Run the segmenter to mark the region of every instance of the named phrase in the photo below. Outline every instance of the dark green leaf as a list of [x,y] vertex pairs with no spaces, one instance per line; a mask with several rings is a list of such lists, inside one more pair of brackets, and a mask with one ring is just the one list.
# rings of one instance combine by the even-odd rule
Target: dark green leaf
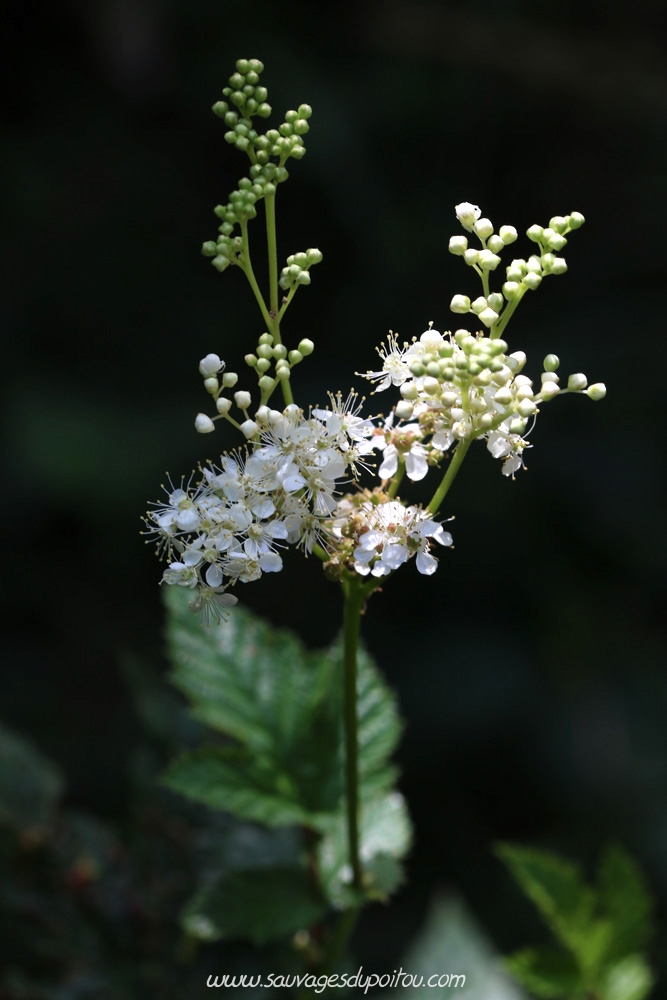
[[523,950],[504,960],[505,967],[516,980],[537,997],[550,998],[571,998],[577,995],[581,988],[580,974],[575,959],[568,953],[536,948]]
[[[300,823],[321,828],[343,809],[342,656],[339,643],[325,653],[308,653],[294,636],[272,628],[242,608],[235,608],[228,622],[219,628],[203,629],[189,609],[187,595],[175,587],[166,588],[169,614],[168,637],[174,684],[190,698],[196,718],[237,741],[245,752],[235,756],[217,751],[210,756],[190,755],[176,762],[167,773],[168,785],[215,808],[224,808],[244,818],[277,825]],[[396,772],[387,762],[401,732],[395,702],[368,655],[359,654],[359,705],[360,777],[364,798],[389,788]]]
[[31,745],[4,727],[0,726],[0,809],[0,824],[9,826],[18,830],[41,829],[49,825],[57,801],[62,791],[63,780],[56,768]]
[[601,903],[605,913],[612,923],[612,939],[609,950],[609,957],[617,960],[644,950],[649,943],[652,933],[652,901],[644,877],[634,860],[619,846],[612,845],[605,852],[601,860],[598,885]]
[[502,844],[497,848],[497,852],[524,891],[534,903],[558,938],[590,966],[593,946],[597,952],[597,936],[592,933],[596,898],[594,892],[584,883],[578,870],[575,866],[552,854],[538,850],[509,844]]
[[268,868],[239,871],[221,879],[208,888],[198,893],[188,906],[183,919],[184,928],[192,935],[207,940],[213,940],[223,937],[239,937],[248,938],[258,944],[289,935],[320,920],[327,911],[326,901],[317,893],[307,870],[295,867]]
[[331,821],[330,814],[311,811],[300,802],[299,790],[286,775],[276,773],[269,764],[243,750],[211,747],[185,754],[178,758],[168,767],[163,779],[169,788],[212,808],[224,810],[244,819],[276,826],[300,825],[325,826]]

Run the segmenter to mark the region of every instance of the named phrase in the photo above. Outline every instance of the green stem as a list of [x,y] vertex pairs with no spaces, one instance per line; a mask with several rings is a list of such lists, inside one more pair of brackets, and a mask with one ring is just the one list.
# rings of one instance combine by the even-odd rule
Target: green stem
[[252,290],[268,329],[272,329],[272,319],[258,285],[251,262],[248,235],[248,224],[247,219],[242,219],[240,222],[243,244],[242,268]]
[[353,875],[353,885],[356,892],[362,889],[362,872],[359,851],[359,789],[358,760],[357,677],[357,656],[361,614],[364,601],[364,589],[359,578],[355,575],[343,583],[345,597],[344,612],[344,652],[343,669],[344,697],[345,759],[347,817],[347,824],[349,859]]
[[391,481],[387,491],[389,496],[393,499],[396,495],[401,482],[405,473],[406,468],[404,459],[399,459],[399,466]]
[[495,326],[491,329],[490,336],[493,339],[497,339],[505,329],[512,315],[525,293],[525,287],[516,297],[508,303]]
[[437,490],[427,507],[427,510],[434,514],[437,512],[456,476],[468,450],[472,442],[472,439],[466,439],[459,442],[453,457],[450,462],[446,472]]
[[[270,303],[269,308],[274,319],[278,314],[279,291],[277,270],[278,268],[275,205],[275,194],[265,196],[265,207],[267,242],[269,278]],[[276,343],[280,343],[280,336],[278,331],[274,331],[274,339]]]
[[356,905],[342,912],[333,933],[322,967],[323,974],[331,974],[336,968],[339,960],[345,952],[350,937],[358,918],[359,909]]

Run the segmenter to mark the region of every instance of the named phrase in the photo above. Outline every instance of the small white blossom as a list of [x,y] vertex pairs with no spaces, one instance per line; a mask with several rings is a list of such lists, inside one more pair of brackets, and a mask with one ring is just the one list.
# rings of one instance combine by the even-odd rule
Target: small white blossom
[[455,206],[456,215],[459,222],[466,231],[472,232],[475,224],[481,215],[481,209],[477,206],[467,202],[463,202]]

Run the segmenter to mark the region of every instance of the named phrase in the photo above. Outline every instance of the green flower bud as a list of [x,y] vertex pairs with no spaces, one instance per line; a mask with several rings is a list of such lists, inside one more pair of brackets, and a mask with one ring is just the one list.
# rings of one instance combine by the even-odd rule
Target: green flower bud
[[299,118],[304,119],[309,119],[312,115],[312,109],[310,105],[306,104],[300,104],[298,110],[298,114]]
[[554,354],[549,354],[544,358],[543,365],[544,371],[549,373],[556,372],[560,364],[559,358]]
[[258,106],[256,110],[256,115],[262,118],[267,118],[270,116],[272,109],[270,105],[265,102],[261,102]]
[[449,241],[448,248],[450,253],[457,255],[463,255],[468,248],[468,242],[466,236],[452,236]]
[[480,296],[472,302],[471,307],[472,311],[478,316],[488,305],[486,298],[484,296]]
[[450,304],[450,310],[455,313],[462,314],[469,312],[471,308],[470,300],[467,296],[459,295],[454,295]]
[[494,310],[488,307],[478,313],[478,317],[485,326],[490,327],[498,320],[499,314]]
[[307,339],[302,339],[298,346],[298,351],[303,357],[310,355],[314,350],[314,344],[311,340]]
[[521,372],[526,363],[527,358],[523,351],[517,351],[508,356],[507,361],[507,365],[515,375]]
[[276,384],[276,380],[270,376],[264,374],[259,380],[258,384],[263,393],[272,391]]
[[257,357],[253,354],[249,353],[250,354],[246,354],[244,359],[246,363],[249,367],[253,368],[257,365],[258,361]]
[[195,428],[197,432],[202,434],[214,431],[215,427],[211,418],[205,414],[200,413],[196,415],[195,424]]
[[232,404],[230,399],[223,397],[219,397],[216,402],[216,408],[219,413],[224,416],[228,414]]
[[278,380],[283,381],[289,380],[291,373],[289,366],[285,364],[281,366],[276,369],[276,376]]
[[414,410],[413,404],[407,400],[401,400],[396,404],[395,411],[397,418],[404,420],[408,420],[412,417]]
[[291,350],[288,355],[288,359],[292,365],[296,365],[303,360],[303,355],[300,351],[296,350]]
[[491,221],[486,218],[481,218],[476,221],[473,227],[474,232],[482,239],[485,239],[493,233],[493,227]]
[[230,371],[223,374],[222,379],[222,385],[226,388],[230,388],[234,386],[238,381],[238,374]]
[[500,293],[494,292],[488,296],[487,302],[490,308],[494,309],[495,311],[500,312],[504,304],[503,297]]
[[215,242],[211,241],[207,241],[203,243],[201,252],[204,255],[209,257],[217,255],[217,247]]
[[274,346],[273,351],[273,357],[279,360],[285,359],[287,355],[287,349],[283,344],[279,344]]
[[511,226],[500,226],[499,235],[505,245],[507,245],[515,241],[518,236],[516,229]]
[[572,212],[569,217],[569,229],[574,230],[580,228],[584,224],[585,220],[583,215],[578,212]]
[[260,343],[258,347],[256,352],[259,358],[267,359],[271,359],[273,356],[273,348],[268,344],[262,343],[260,339]]
[[527,234],[528,238],[535,242],[539,242],[542,238],[543,234],[543,228],[538,225],[532,225],[527,231],[526,236]]
[[502,287],[502,291],[505,298],[509,301],[515,299],[521,290],[521,285],[515,281],[506,281]]
[[606,386],[602,383],[595,383],[588,387],[586,393],[588,397],[595,401],[598,401],[604,398],[606,394]]
[[217,377],[212,376],[203,380],[204,387],[207,392],[213,395],[218,391],[219,387],[219,383]]
[[470,248],[465,250],[463,255],[465,263],[472,266],[478,263],[479,257],[479,251],[474,248]]
[[499,253],[504,247],[504,241],[500,235],[495,234],[490,236],[487,242],[487,246],[490,251],[495,254]]
[[224,118],[228,111],[228,105],[222,101],[217,101],[212,107],[212,111],[219,117]]
[[267,332],[265,332],[260,336],[259,341],[259,345],[267,345],[271,346],[273,343],[273,335]]
[[522,435],[526,429],[526,420],[522,418],[517,416],[512,419],[510,423],[510,433],[515,434]]
[[524,285],[531,290],[535,290],[540,284],[542,279],[540,275],[534,272],[530,272],[526,274],[523,280]]
[[551,273],[555,275],[559,275],[565,273],[567,270],[567,264],[565,259],[560,257],[555,257],[551,266]]
[[566,230],[568,225],[568,220],[563,217],[559,216],[555,216],[550,219],[549,223],[549,227],[559,234],[563,234]]
[[587,388],[587,377],[582,373],[573,373],[568,378],[568,389],[571,391],[581,391]]
[[248,408],[251,404],[252,399],[251,394],[247,391],[237,391],[234,395],[234,401],[239,409],[244,410]]
[[240,59],[236,61],[236,68],[237,72],[243,76],[248,73],[250,69],[250,65],[248,59]]
[[418,398],[419,392],[416,385],[413,381],[407,381],[400,385],[399,391],[404,400],[414,400]]
[[271,366],[271,361],[264,357],[260,357],[256,364],[256,368],[259,373],[262,374],[268,371]]
[[211,262],[214,267],[221,273],[229,266],[230,260],[225,256],[221,255],[217,255]]

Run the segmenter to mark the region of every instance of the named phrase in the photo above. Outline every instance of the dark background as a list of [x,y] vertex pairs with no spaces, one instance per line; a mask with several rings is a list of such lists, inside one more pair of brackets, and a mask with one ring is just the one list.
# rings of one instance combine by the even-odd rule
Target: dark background
[[[529,471],[507,481],[484,448],[474,449],[446,504],[457,546],[430,581],[409,566],[373,598],[364,624],[367,642],[398,692],[407,727],[401,750],[402,784],[417,827],[408,886],[390,907],[369,910],[356,936],[357,951],[371,965],[383,945],[398,953],[419,926],[435,888],[449,887],[461,894],[501,950],[529,944],[538,926],[491,851],[496,839],[510,839],[555,849],[590,866],[608,840],[619,839],[642,863],[658,901],[662,924],[654,958],[664,966],[667,841],[663,394],[667,205],[667,78],[663,5],[651,2],[368,3],[326,5],[159,0],[42,3],[14,0],[7,9],[6,122],[0,170],[5,206],[3,261],[4,581],[6,616],[1,720],[34,741],[67,774],[67,800],[122,829],[126,819],[128,768],[141,732],[118,664],[124,655],[162,666],[159,565],[139,536],[140,516],[169,470],[175,477],[236,440],[196,436],[192,417],[207,404],[197,372],[198,358],[214,350],[243,375],[242,358],[261,330],[249,290],[238,272],[217,273],[198,252],[218,227],[212,211],[246,171],[246,160],[223,141],[224,125],[209,112],[239,56],[262,58],[276,126],[286,109],[307,101],[314,107],[306,153],[277,197],[280,255],[317,245],[325,257],[287,315],[286,339],[313,338],[317,351],[294,377],[298,400],[323,403],[326,389],[365,388],[351,373],[375,366],[374,348],[391,328],[408,340],[427,326],[452,327],[448,304],[454,292],[477,293],[472,272],[446,252],[458,200],[477,202],[494,223],[525,228],[577,209],[587,222],[567,243],[568,274],[527,297],[508,330],[512,349],[525,349],[535,378],[548,350],[560,355],[564,372],[581,371],[609,388],[603,403],[567,397],[546,407],[532,436]],[[243,600],[276,623],[296,629],[311,646],[330,641],[340,622],[339,597],[314,560],[291,559],[286,573],[244,588]],[[533,252],[524,240],[515,255]]]

